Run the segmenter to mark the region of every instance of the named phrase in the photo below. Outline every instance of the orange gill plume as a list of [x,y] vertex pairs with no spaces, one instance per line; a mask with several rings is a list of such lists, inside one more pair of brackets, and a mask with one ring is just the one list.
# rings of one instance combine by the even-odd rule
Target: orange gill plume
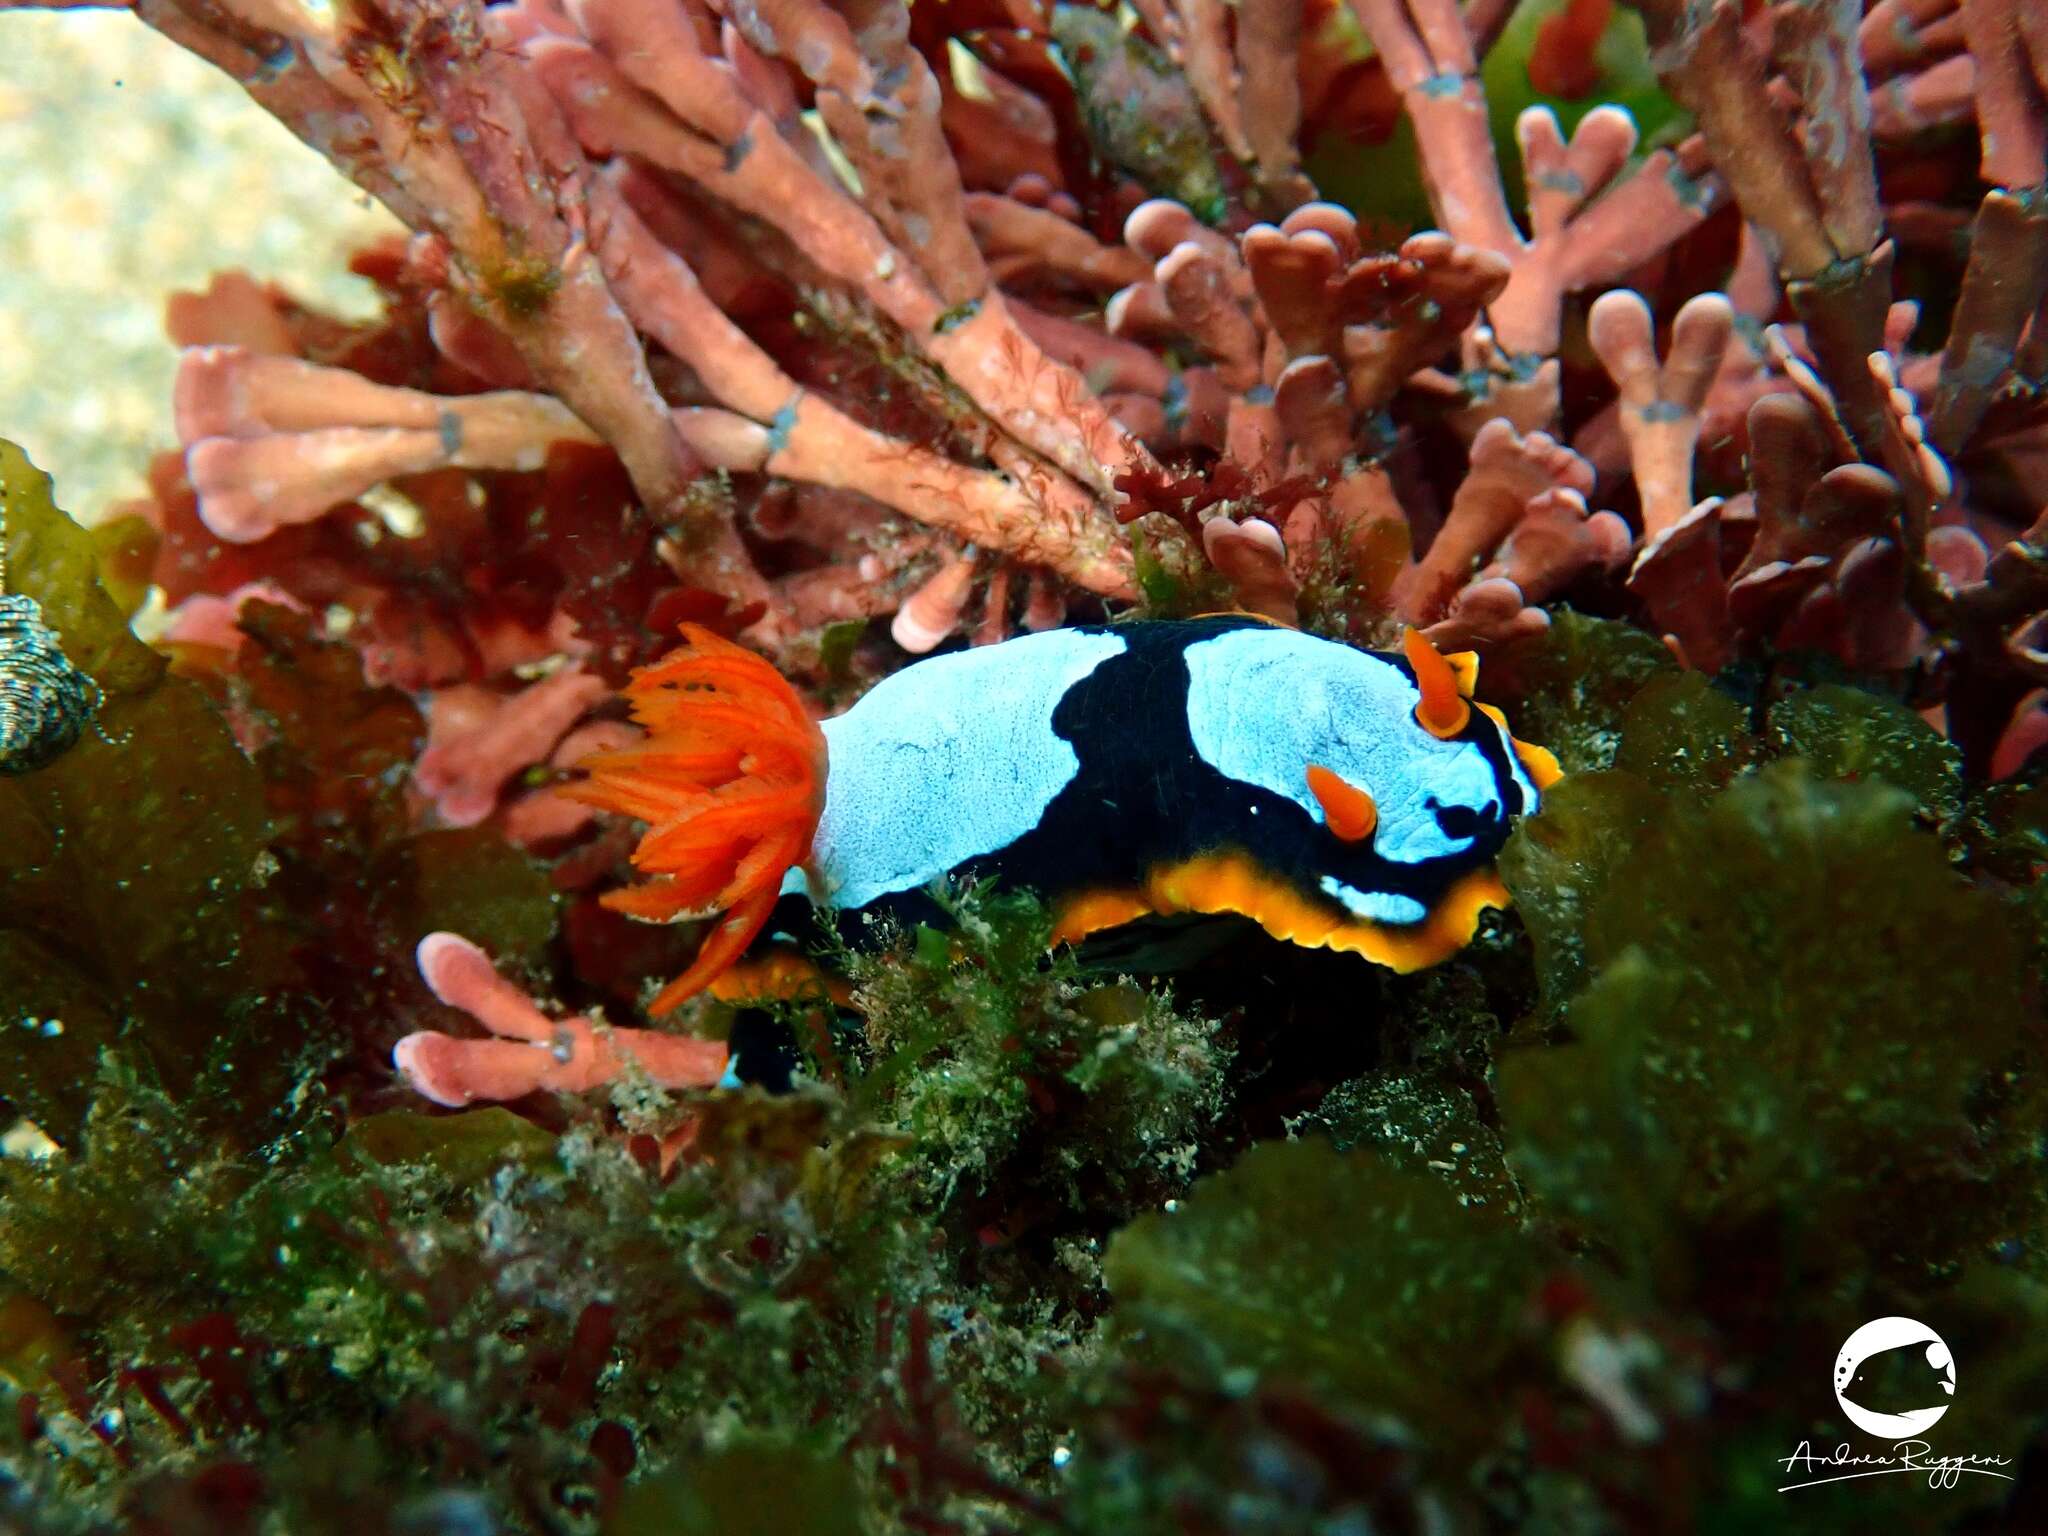
[[604,905],[635,918],[658,923],[723,914],[688,969],[655,997],[649,1012],[663,1014],[708,985],[741,955],[768,919],[787,869],[808,857],[825,796],[826,740],[797,693],[769,662],[695,624],[682,625],[685,647],[634,673],[624,692],[647,738],[635,747],[585,758],[587,780],[564,791],[587,803],[644,820],[650,827],[633,853],[633,865],[652,880],[605,894]]

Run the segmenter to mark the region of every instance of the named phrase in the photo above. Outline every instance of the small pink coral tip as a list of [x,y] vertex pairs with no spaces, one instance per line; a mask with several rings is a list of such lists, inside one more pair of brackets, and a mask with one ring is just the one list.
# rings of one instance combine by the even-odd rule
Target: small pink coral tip
[[422,939],[415,952],[420,973],[437,999],[470,1015],[497,1039],[462,1039],[429,1030],[410,1034],[394,1045],[393,1064],[417,1093],[448,1108],[517,1098],[536,1091],[582,1092],[611,1082],[635,1062],[655,1083],[668,1088],[710,1088],[725,1074],[730,1054],[722,1042],[636,1029],[604,1029],[586,1017],[551,1018],[517,987],[497,973],[486,952],[454,932],[434,932]]

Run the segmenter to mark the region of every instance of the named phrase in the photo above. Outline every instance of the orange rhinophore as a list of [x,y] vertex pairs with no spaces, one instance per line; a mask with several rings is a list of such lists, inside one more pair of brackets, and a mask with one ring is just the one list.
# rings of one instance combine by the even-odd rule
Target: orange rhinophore
[[1377,807],[1369,794],[1321,765],[1311,764],[1306,771],[1308,787],[1324,811],[1326,824],[1333,835],[1346,842],[1356,842],[1370,837],[1377,824]]
[[1411,627],[1404,631],[1403,646],[1421,696],[1415,712],[1418,720],[1431,734],[1449,740],[1463,730],[1471,715],[1457,670],[1421,632]]
[[647,740],[634,747],[587,758],[580,765],[590,777],[563,792],[594,806],[646,820],[650,827],[632,855],[635,867],[653,879],[606,894],[604,905],[638,919],[661,922],[723,914],[689,968],[656,996],[649,1011],[663,1014],[708,985],[740,956],[770,916],[787,869],[808,857],[825,797],[826,739],[794,690],[769,662],[697,624],[681,625],[685,647],[634,673],[625,691]]

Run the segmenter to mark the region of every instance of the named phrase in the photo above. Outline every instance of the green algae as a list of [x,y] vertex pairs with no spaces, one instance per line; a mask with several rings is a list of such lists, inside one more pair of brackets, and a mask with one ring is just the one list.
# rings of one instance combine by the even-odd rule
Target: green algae
[[[2040,1112],[2038,1071],[2018,940],[1995,901],[1957,878],[1936,838],[1912,828],[1912,798],[1887,784],[1819,783],[1801,763],[1784,763],[1671,814],[1616,861],[1585,922],[1588,985],[1568,1009],[1570,1043],[1506,1055],[1497,1074],[1507,1136],[1517,1168],[1560,1210],[1569,1212],[1669,1279],[1690,1272],[1687,1253],[1668,1251],[1688,1229],[1745,1230],[1766,1219],[1790,1261],[1805,1267],[1865,1258],[1927,1269],[2015,1234],[2036,1204],[2031,1143],[2016,1127]],[[1867,1201],[1873,1180],[1910,1200],[1919,1230],[1912,1244]]]
[[1387,1073],[1354,1079],[1332,1090],[1314,1110],[1289,1124],[1295,1136],[1318,1134],[1342,1152],[1361,1147],[1373,1151],[1392,1169],[1438,1177],[1449,1187],[1460,1205],[1513,1212],[1522,1205],[1522,1191],[1507,1163],[1501,1138],[1487,1111],[1469,1090],[1436,1075]]
[[1142,519],[1130,526],[1134,576],[1142,602],[1141,616],[1150,619],[1183,619],[1236,610],[1238,601],[1229,584],[1200,551],[1197,540],[1178,527],[1170,531],[1150,527]]
[[[2005,866],[2029,886],[2001,891],[1959,875],[1957,843],[1935,834],[1969,798],[1955,754],[1918,717],[1886,697],[1829,683],[1777,700],[1760,735],[1748,731],[1745,711],[1694,677],[1653,680],[1625,706],[1613,771],[1566,779],[1512,841],[1501,865],[1533,940],[1549,1008],[1564,1011],[1564,1041],[1503,1055],[1496,1077],[1513,1164],[1550,1203],[1665,1277],[1691,1272],[1701,1234],[1765,1221],[1790,1262],[1920,1264],[1919,1279],[2025,1232],[2040,1196],[2027,1127],[2042,1114],[2037,966],[2028,964],[2031,869]],[[1858,1226],[1872,1180],[1911,1184],[1924,1227],[1915,1257],[1892,1230]],[[1969,801],[1996,805],[2011,793],[1993,789]]]
[[1740,703],[1715,689],[1701,673],[1691,672],[1654,677],[1629,703],[1622,716],[1621,735],[1614,761],[1615,769],[1633,773],[1657,788],[1705,793],[1726,787],[1734,778],[1755,765],[1761,754],[1747,730],[1747,713]]
[[819,634],[819,664],[830,684],[844,686],[853,680],[853,661],[856,648],[865,636],[869,627],[866,620],[845,620],[824,625]]
[[[1125,984],[1088,978],[1069,949],[1046,958],[1051,917],[1029,893],[941,893],[951,930],[920,927],[907,936],[916,963],[847,957],[874,1062],[859,1083],[861,1098],[901,1126],[940,1176],[921,1196],[962,1215],[986,1210],[994,1186],[1049,1212],[1066,1206],[1102,1217],[1138,1207],[1186,1174],[1206,1123],[1220,1111],[1229,1055],[1211,1022],[1178,1014],[1164,998]],[[1047,1146],[1041,1134],[1050,1121],[1066,1133]]]
[[1782,700],[1771,708],[1765,733],[1778,752],[1806,759],[1818,775],[1832,779],[1884,781],[1912,795],[1922,817],[1941,822],[1955,815],[1963,805],[1960,752],[1914,711],[1884,695],[1837,684],[1822,684]]
[[427,1166],[454,1187],[469,1187],[488,1179],[501,1168],[532,1165],[554,1157],[557,1137],[504,1108],[491,1106],[442,1117],[409,1110],[388,1111],[363,1118],[350,1126],[341,1143],[342,1149],[379,1166]]
[[399,839],[381,849],[371,861],[366,878],[375,897],[370,910],[394,944],[440,930],[459,932],[508,965],[535,963],[555,932],[556,899],[543,872],[532,860],[484,828],[430,830]]
[[1516,903],[1516,910],[1531,939],[1547,1006],[1561,1007],[1581,987],[1587,973],[1586,932],[1590,908],[1604,891],[1612,872],[1629,857],[1664,805],[1654,788],[1634,774],[1613,770],[1569,776],[1547,793],[1542,813],[1520,826],[1500,856],[1500,872]]
[[13,1046],[0,1077],[0,1092],[62,1141],[85,1115],[98,1051],[129,1034],[165,1081],[189,1091],[220,1061],[219,1043],[248,1018],[248,998],[284,981],[283,956],[252,917],[270,831],[255,770],[197,687],[167,674],[161,659],[129,634],[125,615],[98,583],[99,546],[50,501],[48,484],[11,445],[0,444],[0,483],[5,485],[10,587],[37,600],[75,663],[96,677],[106,695],[105,734],[88,733],[63,757],[39,771],[0,783],[0,822],[10,854],[0,868],[0,1022]]
[[1653,637],[1632,626],[1561,610],[1545,632],[1502,648],[1488,657],[1481,671],[1479,697],[1503,707],[1518,736],[1550,750],[1568,774],[1612,767],[1629,703],[1651,680],[1678,672],[1669,652]]
[[1074,84],[1091,145],[1102,162],[1136,178],[1151,194],[1176,200],[1205,220],[1216,222],[1225,210],[1224,190],[1206,122],[1184,74],[1173,68],[1157,48],[1123,27],[1113,14],[1084,5],[1062,4],[1053,8],[1051,30]]
[[131,621],[147,602],[160,541],[157,531],[145,517],[129,514],[101,521],[89,529],[97,554],[97,572],[100,585],[123,617]]
[[[252,656],[243,693],[217,699],[198,681],[172,674],[127,632],[125,615],[97,582],[101,547],[9,471],[10,569],[20,591],[33,593],[108,694],[104,735],[89,734],[48,768],[0,783],[0,821],[11,855],[0,867],[0,1021],[14,1045],[0,1074],[0,1092],[60,1143],[76,1134],[88,1109],[99,1053],[118,1044],[169,1090],[253,1134],[334,1030],[344,990],[361,1009],[377,1009],[409,969],[411,945],[434,928],[458,928],[516,961],[535,958],[553,933],[555,900],[541,871],[501,839],[475,830],[412,832],[403,799],[405,766],[419,749],[420,717],[403,694],[365,687],[354,651],[317,639],[306,616],[259,604],[247,619]],[[239,711],[260,742],[246,753],[229,718]],[[365,942],[348,967],[352,927]]]
[[1369,1152],[1341,1153],[1317,1139],[1254,1146],[1229,1170],[1201,1183],[1174,1211],[1143,1216],[1116,1236],[1105,1259],[1105,1276],[1118,1304],[1116,1328],[1135,1348],[1189,1363],[1227,1388],[1276,1379],[1380,1405],[1416,1422],[1477,1425],[1462,1412],[1465,1399],[1501,1362],[1513,1343],[1514,1313],[1502,1306],[1532,1283],[1529,1255],[1498,1216],[1464,1203],[1428,1175],[1402,1172]]
[[844,1462],[814,1449],[764,1440],[748,1440],[694,1460],[685,1467],[635,1487],[603,1525],[602,1536],[778,1536],[799,1531],[820,1536],[856,1536],[868,1527],[861,1517],[858,1482]]
[[143,1317],[206,1302],[205,1280],[192,1265],[192,1255],[249,1177],[220,1149],[196,1135],[177,1101],[113,1056],[85,1079],[91,1106],[76,1136],[78,1152],[38,1161],[0,1160],[0,1197],[7,1213],[0,1223],[0,1269],[8,1290],[30,1295],[75,1325],[119,1325],[129,1316]]
[[51,482],[16,445],[0,439],[0,520],[5,520],[6,590],[36,600],[45,622],[60,635],[70,660],[98,682],[113,704],[128,695],[149,692],[164,670],[164,661],[128,631],[126,611],[110,597],[100,581],[102,551],[98,541],[57,508]]

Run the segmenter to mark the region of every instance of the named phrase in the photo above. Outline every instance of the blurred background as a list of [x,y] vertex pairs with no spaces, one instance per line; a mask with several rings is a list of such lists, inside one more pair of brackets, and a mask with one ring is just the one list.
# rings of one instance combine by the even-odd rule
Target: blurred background
[[0,436],[17,441],[56,481],[60,504],[88,522],[139,489],[150,455],[173,444],[169,400],[174,358],[162,328],[164,298],[178,289],[203,287],[215,271],[236,268],[281,282],[299,298],[353,317],[374,311],[375,292],[343,269],[347,252],[397,223],[251,102],[232,82],[121,11],[0,12]]

